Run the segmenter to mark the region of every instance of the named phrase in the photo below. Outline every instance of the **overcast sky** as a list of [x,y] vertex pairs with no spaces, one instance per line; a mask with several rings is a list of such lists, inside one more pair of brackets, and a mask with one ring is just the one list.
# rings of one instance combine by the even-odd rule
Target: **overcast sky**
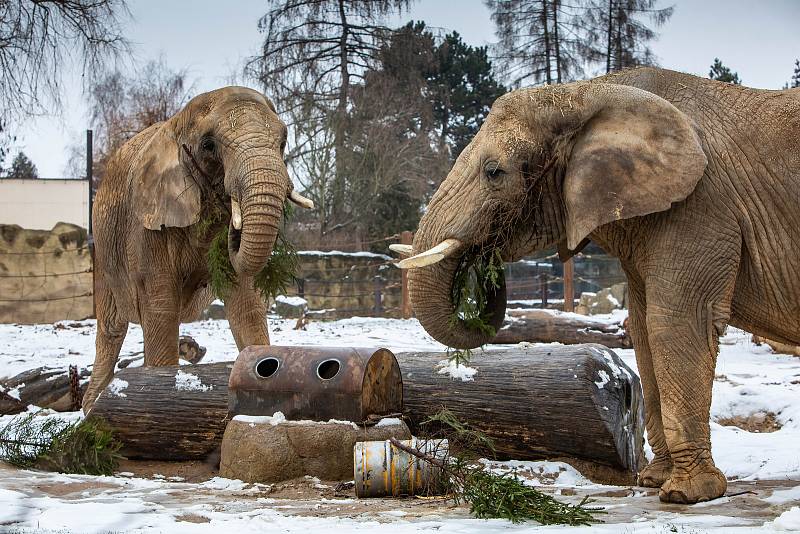
[[[673,5],[663,0],[659,6],[675,5],[675,14],[660,31],[660,38],[651,45],[662,66],[705,76],[715,56],[737,72],[746,86],[771,89],[781,89],[791,76],[795,59],[800,57],[800,0],[676,0]],[[197,93],[228,84],[233,74],[240,70],[243,60],[257,51],[262,38],[257,29],[258,18],[266,12],[266,1],[256,0],[128,0],[133,19],[127,22],[127,36],[134,42],[135,60],[141,64],[161,55],[172,69],[187,68]],[[67,146],[83,140],[87,123],[86,108],[79,75],[70,74],[65,81],[66,94],[62,116],[37,118],[17,131],[17,148],[23,150],[36,163],[41,177],[58,177],[63,175],[67,159]],[[397,26],[411,19],[423,20],[430,26],[458,31],[467,43],[479,45],[490,44],[495,40],[494,27],[482,0],[417,0],[409,11],[393,21]]]

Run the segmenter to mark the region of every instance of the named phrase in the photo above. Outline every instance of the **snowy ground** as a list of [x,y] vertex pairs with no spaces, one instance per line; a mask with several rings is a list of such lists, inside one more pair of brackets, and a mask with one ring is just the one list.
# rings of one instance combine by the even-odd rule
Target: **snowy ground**
[[[217,478],[200,480],[135,476],[95,477],[22,471],[0,464],[0,531],[118,532],[135,531],[186,532],[270,531],[291,532],[369,532],[389,526],[393,533],[437,531],[450,533],[505,532],[537,528],[543,531],[572,532],[571,528],[513,524],[498,520],[484,521],[469,518],[468,509],[437,501],[340,498],[329,486],[312,481],[284,487],[253,485]],[[568,465],[555,462],[509,462],[493,468],[514,469],[529,482],[574,502],[589,494],[608,512],[600,525],[575,531],[622,532],[767,532],[779,530],[800,530],[800,357],[772,354],[769,347],[752,345],[748,334],[731,328],[722,341],[712,408],[712,441],[715,460],[731,481],[728,493],[755,492],[688,507],[660,504],[653,490],[594,485]],[[31,326],[0,325],[0,376],[10,376],[37,366],[65,367],[70,364],[91,365],[94,352],[94,322]],[[398,352],[413,350],[444,350],[413,320],[354,318],[330,322],[311,322],[304,331],[293,330],[295,321],[274,319],[270,323],[272,344],[312,344],[334,346],[384,346]],[[181,333],[190,335],[209,350],[203,362],[233,360],[237,353],[226,320],[198,322],[182,326]],[[121,353],[122,357],[142,351],[141,328],[131,325]],[[764,419],[781,427],[775,432],[750,432],[719,422],[764,430]],[[616,350],[626,363],[635,369],[633,350]],[[480,358],[491,356],[478,354],[473,358],[474,380],[480,380]]]

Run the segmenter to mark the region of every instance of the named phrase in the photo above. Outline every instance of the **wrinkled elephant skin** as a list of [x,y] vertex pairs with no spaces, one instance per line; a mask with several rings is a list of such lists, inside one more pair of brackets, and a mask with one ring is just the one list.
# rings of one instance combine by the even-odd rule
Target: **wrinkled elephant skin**
[[95,256],[97,334],[95,364],[83,404],[87,412],[111,378],[129,322],[142,324],[144,339],[144,364],[150,366],[177,365],[179,322],[193,320],[212,302],[207,257],[212,237],[228,224],[230,260],[237,274],[237,284],[225,300],[226,312],[238,347],[269,344],[265,301],[253,287],[253,277],[270,258],[285,204],[293,189],[282,158],[287,132],[272,103],[259,92],[241,87],[228,87],[197,96],[168,121],[153,125],[132,138],[112,156],[96,196],[93,217]]
[[641,484],[661,488],[660,498],[668,502],[692,503],[722,496],[727,480],[715,466],[711,454],[709,412],[719,337],[728,323],[782,343],[800,344],[800,93],[800,89],[777,91],[756,90],[661,69],[641,68],[608,75],[593,80],[514,91],[498,99],[481,128],[431,200],[414,239],[412,253],[417,255],[448,239],[460,241],[460,252],[432,264],[410,270],[411,301],[421,323],[434,338],[453,347],[472,348],[488,341],[486,336],[452,321],[451,285],[462,254],[469,250],[498,247],[507,261],[556,245],[564,259],[592,240],[620,259],[630,285],[630,329],[645,395],[648,438],[656,458],[640,475]]

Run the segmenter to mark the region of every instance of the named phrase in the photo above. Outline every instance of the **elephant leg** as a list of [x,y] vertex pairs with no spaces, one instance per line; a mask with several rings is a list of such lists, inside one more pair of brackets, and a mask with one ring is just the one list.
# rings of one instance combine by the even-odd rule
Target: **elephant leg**
[[177,285],[165,277],[156,277],[146,282],[144,288],[146,297],[139,305],[143,307],[142,324],[144,342],[144,366],[159,366],[178,365],[179,359],[180,300]]
[[258,291],[253,288],[253,277],[239,277],[239,282],[225,301],[226,313],[238,350],[243,350],[246,346],[257,345],[270,345],[266,316],[267,312],[267,304]]
[[661,401],[654,371],[651,351],[645,322],[646,304],[644,288],[642,281],[635,281],[629,275],[629,313],[628,326],[633,343],[636,359],[644,396],[647,438],[655,457],[638,475],[638,485],[646,487],[659,487],[670,477],[672,470],[672,461],[665,438],[661,412]]
[[89,383],[83,396],[82,405],[84,413],[88,413],[91,409],[99,395],[112,380],[119,354],[127,332],[128,323],[118,317],[116,308],[111,291],[104,287],[102,280],[98,279],[96,286],[96,294],[95,298],[97,322],[96,345],[96,354]]
[[[711,452],[709,417],[719,336],[730,315],[730,301],[734,277],[730,281],[720,282],[708,277],[704,280],[694,279],[688,284],[674,284],[657,277],[652,288],[649,279],[647,286],[647,329],[652,355],[653,369],[656,377],[661,403],[661,417],[673,467],[670,477],[661,487],[660,498],[664,502],[692,503],[714,499],[723,495],[727,486],[726,478],[714,463]],[[715,281],[727,289],[715,299],[707,295],[703,299],[703,289]]]

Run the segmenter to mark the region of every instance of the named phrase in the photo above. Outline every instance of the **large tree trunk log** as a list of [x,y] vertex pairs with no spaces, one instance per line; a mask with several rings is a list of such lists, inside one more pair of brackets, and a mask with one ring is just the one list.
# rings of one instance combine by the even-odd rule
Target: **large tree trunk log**
[[[113,381],[100,395],[89,415],[104,418],[114,430],[116,438],[123,444],[122,454],[133,459],[176,460],[204,459],[219,447],[228,419],[228,378],[234,362],[223,362],[188,366],[146,367],[125,368],[116,373]],[[190,378],[184,378],[187,374],[198,378],[199,384]]]
[[[519,347],[490,351],[474,357],[472,366],[478,370],[472,381],[462,381],[440,373],[438,364],[447,357],[441,352],[397,354],[403,376],[405,412],[415,430],[425,418],[446,407],[462,421],[493,439],[498,458],[524,460],[559,457],[577,458],[606,466],[618,472],[635,474],[642,465],[644,417],[639,378],[611,351],[597,344],[565,347]],[[132,368],[119,371],[116,382],[100,395],[91,414],[103,417],[109,422],[124,445],[122,453],[132,458],[179,460],[204,458],[218,447],[228,419],[228,376],[233,363],[227,362],[186,367]],[[187,390],[176,390],[176,373],[180,371],[196,375],[203,387]]]
[[595,320],[588,316],[584,318],[575,314],[569,314],[551,310],[508,310],[507,319],[491,343],[500,344],[514,344],[522,342],[542,343],[557,342],[565,344],[597,343],[612,348],[632,348],[632,343],[621,323],[607,323]]
[[526,460],[566,456],[603,464],[617,470],[635,474],[643,464],[644,407],[639,378],[611,350],[599,345],[545,347],[525,346],[489,351],[473,357],[471,367],[478,369],[472,381],[463,381],[438,372],[434,366],[445,357],[445,353],[402,353],[397,356],[403,373],[405,410],[415,431],[426,417],[445,407],[457,417],[493,440],[498,458]]

